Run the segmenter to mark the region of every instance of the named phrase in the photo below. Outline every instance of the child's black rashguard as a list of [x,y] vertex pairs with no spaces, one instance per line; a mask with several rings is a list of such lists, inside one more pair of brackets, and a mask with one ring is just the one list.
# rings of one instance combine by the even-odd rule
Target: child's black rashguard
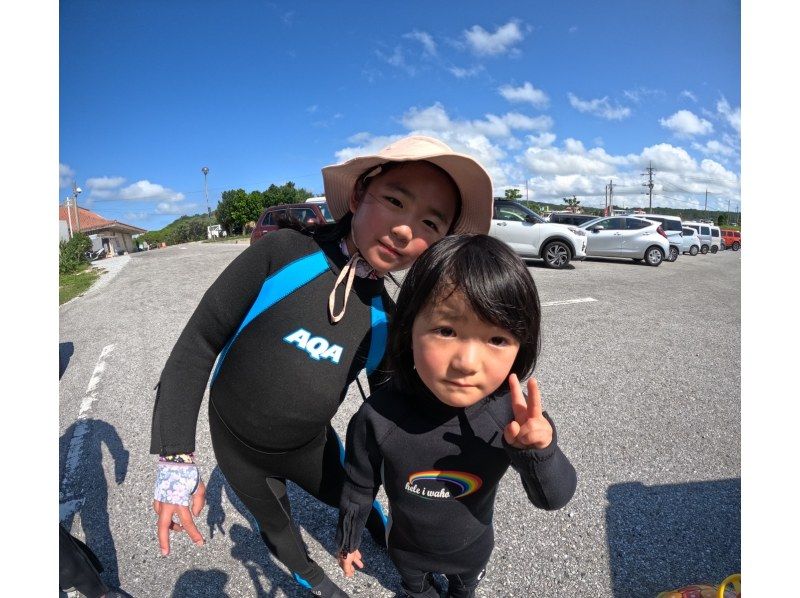
[[545,412],[553,428],[553,441],[544,449],[519,450],[508,445],[503,438],[504,427],[514,418],[508,392],[498,392],[467,408],[453,408],[442,403],[428,391],[411,394],[385,389],[372,395],[350,422],[347,433],[346,480],[342,496],[337,540],[343,552],[351,552],[359,547],[361,534],[371,506],[374,488],[383,483],[389,501],[392,523],[389,535],[390,555],[399,568],[459,575],[479,572],[487,563],[493,547],[492,519],[497,486],[510,464],[519,473],[528,497],[535,506],[549,510],[561,508],[571,499],[576,487],[576,472],[558,446],[554,423]]

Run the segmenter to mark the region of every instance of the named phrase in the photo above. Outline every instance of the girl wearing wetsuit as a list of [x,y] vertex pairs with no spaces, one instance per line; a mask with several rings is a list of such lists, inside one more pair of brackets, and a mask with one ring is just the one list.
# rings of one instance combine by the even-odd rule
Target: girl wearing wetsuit
[[389,555],[398,569],[406,595],[416,598],[439,598],[439,592],[432,582],[432,573],[443,573],[448,579],[448,598],[470,598],[483,576],[494,545],[493,512],[498,483],[511,465],[518,473],[532,505],[549,510],[561,508],[571,499],[576,487],[576,472],[558,446],[553,419],[543,410],[536,380],[529,378],[527,403],[518,380],[533,372],[539,350],[540,306],[535,284],[523,263],[503,242],[484,235],[458,235],[440,240],[419,258],[403,282],[389,336],[389,357],[393,384],[374,393],[351,420],[347,430],[346,481],[342,495],[337,536],[340,547],[340,564],[347,576],[353,576],[353,564],[361,568],[360,538],[373,496],[382,483],[387,494],[392,522],[388,540]]
[[[209,423],[216,461],[231,487],[257,520],[263,540],[274,555],[287,566],[298,583],[319,596],[345,596],[308,555],[292,516],[285,483],[289,479],[326,504],[338,506],[344,475],[340,457],[341,445],[330,423],[351,382],[363,368],[374,385],[384,354],[388,318],[393,306],[383,286],[384,274],[408,268],[427,247],[449,233],[489,230],[492,208],[492,188],[488,174],[472,157],[456,153],[436,139],[414,135],[397,141],[372,156],[360,157],[322,170],[327,204],[337,223],[309,234],[285,229],[266,235],[238,256],[209,288],[181,334],[160,376],[153,416],[151,452],[159,456],[154,502],[162,554],[169,554],[169,532],[185,529],[196,544],[204,542],[192,519],[202,510],[204,490],[194,453],[196,423],[204,392],[210,376]],[[366,524],[377,538],[383,533],[382,514],[374,509]]]

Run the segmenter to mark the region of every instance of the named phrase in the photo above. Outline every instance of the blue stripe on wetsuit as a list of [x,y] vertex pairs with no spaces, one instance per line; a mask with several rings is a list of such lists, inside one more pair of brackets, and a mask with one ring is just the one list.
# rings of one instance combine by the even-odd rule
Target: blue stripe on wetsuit
[[211,380],[212,386],[216,379],[225,358],[230,348],[244,328],[255,318],[278,302],[312,280],[324,273],[329,267],[322,251],[319,251],[299,259],[289,264],[272,275],[265,280],[255,301],[234,335],[225,346],[220,355]]
[[371,341],[366,366],[366,371],[369,376],[375,370],[380,363],[384,355],[385,351],[388,334],[388,321],[386,313],[383,307],[382,299],[379,295],[372,298],[371,313]]

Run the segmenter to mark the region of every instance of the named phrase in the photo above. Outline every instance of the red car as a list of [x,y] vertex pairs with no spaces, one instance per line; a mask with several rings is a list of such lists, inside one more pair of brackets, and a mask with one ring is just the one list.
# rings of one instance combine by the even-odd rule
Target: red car
[[721,229],[721,243],[723,249],[733,249],[734,251],[738,251],[741,245],[741,232],[739,231],[728,229]]
[[265,234],[280,229],[278,221],[284,219],[296,221],[305,225],[322,225],[333,220],[330,216],[326,203],[316,202],[312,203],[284,204],[269,207],[264,210],[258,220],[251,234],[251,245]]

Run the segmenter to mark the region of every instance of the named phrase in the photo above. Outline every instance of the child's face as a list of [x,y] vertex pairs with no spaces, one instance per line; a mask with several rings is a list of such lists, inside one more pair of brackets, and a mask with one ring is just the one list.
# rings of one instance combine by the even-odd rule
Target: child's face
[[490,324],[478,318],[461,293],[452,293],[449,297],[435,305],[431,301],[416,317],[412,329],[412,338],[414,362],[418,374],[427,387],[445,404],[456,407],[469,407],[496,390],[508,376],[519,350],[519,343],[509,331]]
[[351,199],[350,209],[354,214],[352,223],[353,239],[361,254],[379,274],[408,268],[425,249],[445,235],[454,218],[456,206],[456,195],[447,176],[425,163],[410,163],[381,174],[370,184],[364,197],[359,203]]

